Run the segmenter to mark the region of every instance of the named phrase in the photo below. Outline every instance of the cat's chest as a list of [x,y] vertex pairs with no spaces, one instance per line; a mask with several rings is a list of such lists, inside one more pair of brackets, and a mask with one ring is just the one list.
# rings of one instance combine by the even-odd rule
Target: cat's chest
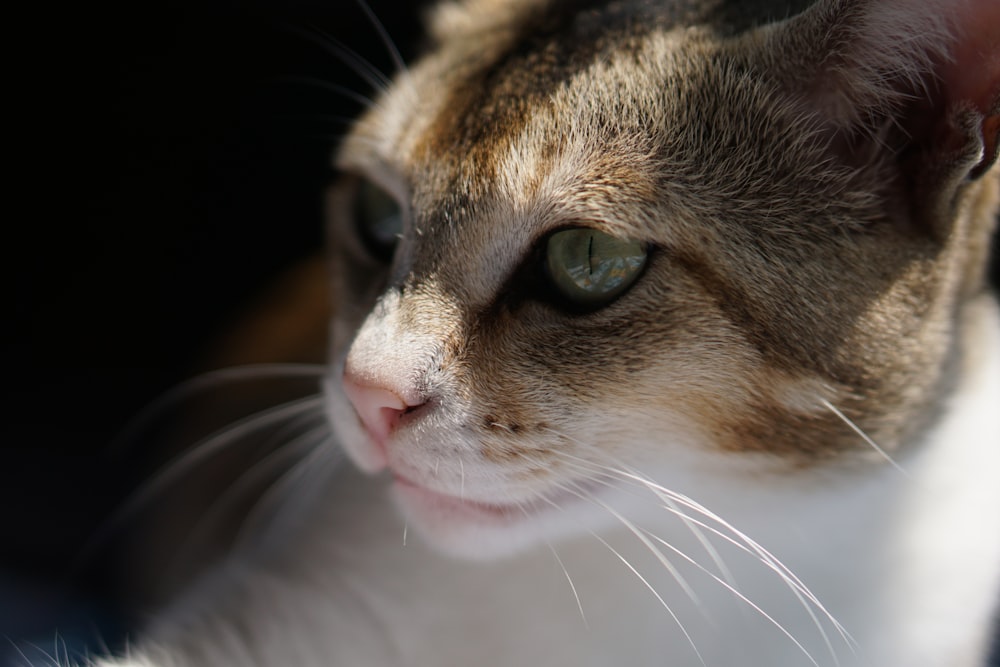
[[557,544],[498,562],[469,562],[448,558],[427,549],[397,515],[383,487],[359,478],[351,469],[340,472],[342,488],[350,499],[342,508],[357,503],[364,506],[364,515],[336,512],[325,528],[335,539],[320,538],[334,562],[319,562],[309,575],[324,579],[321,604],[327,604],[338,619],[331,630],[332,644],[368,645],[379,656],[366,658],[367,663],[405,667],[425,665],[460,666],[476,664],[502,667],[520,665],[569,665],[650,664],[649,656],[672,652],[675,631],[662,632],[673,624],[670,613],[614,552],[647,571],[650,584],[663,585],[663,575],[622,535],[607,538],[607,545],[594,538]]
[[[854,604],[873,571],[862,564],[880,561],[882,549],[869,522],[858,522],[859,534],[836,545],[837,551],[858,559],[851,585],[831,587],[829,573],[810,565],[832,561],[811,558],[813,531],[780,519],[768,532],[768,548],[741,539],[738,532],[727,532],[729,543],[705,528],[706,518],[635,524],[643,539],[626,527],[547,545],[514,558],[481,563],[454,560],[430,551],[399,520],[382,487],[346,468],[339,473],[333,507],[297,552],[312,554],[308,562],[276,563],[278,569],[295,566],[296,596],[286,607],[310,610],[300,623],[323,626],[311,635],[325,637],[318,654],[344,656],[347,650],[358,663],[405,667],[426,665],[512,667],[516,665],[671,665],[675,667],[746,664],[794,665],[831,664],[835,652],[843,665],[849,650],[835,623],[807,597],[817,595],[837,618],[853,628],[871,621],[858,614]],[[824,530],[840,532],[831,520]],[[844,507],[845,515],[858,508]]]

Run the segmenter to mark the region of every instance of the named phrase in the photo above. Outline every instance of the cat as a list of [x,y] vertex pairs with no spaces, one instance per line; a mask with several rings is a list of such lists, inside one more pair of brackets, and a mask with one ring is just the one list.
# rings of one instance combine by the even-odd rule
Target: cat
[[[179,596],[122,657],[96,663],[134,667],[569,665],[983,667],[1000,591],[1000,314],[984,277],[1000,194],[1000,4],[993,0],[823,0],[783,3],[725,0],[465,0],[441,4],[431,16],[428,51],[382,93],[345,139],[335,160],[342,175],[329,193],[331,281],[336,304],[321,403],[336,438],[306,454],[294,491],[294,510]],[[337,464],[341,446],[353,465]]]

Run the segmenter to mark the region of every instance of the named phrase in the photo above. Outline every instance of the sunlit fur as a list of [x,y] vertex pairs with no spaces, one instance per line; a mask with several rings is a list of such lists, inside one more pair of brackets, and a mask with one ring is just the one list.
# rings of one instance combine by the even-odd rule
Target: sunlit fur
[[[997,133],[1000,126],[1000,11],[993,0],[826,0],[769,7],[760,2],[549,2],[474,0],[443,5],[434,15],[431,47],[359,121],[336,157],[344,175],[330,191],[332,280],[336,304],[323,406],[343,448],[369,479],[347,469],[317,475],[324,495],[291,537],[238,558],[164,617],[144,649],[154,665],[697,665],[982,667],[1000,585],[1000,446],[1000,321],[983,276],[998,203]],[[537,250],[548,233],[569,226],[591,226],[650,246],[645,273],[625,294],[603,309],[579,314],[546,294]],[[390,265],[368,255],[354,225],[353,200],[360,179],[371,180],[398,200],[407,224]],[[380,451],[341,386],[344,373],[421,407],[402,416]]]

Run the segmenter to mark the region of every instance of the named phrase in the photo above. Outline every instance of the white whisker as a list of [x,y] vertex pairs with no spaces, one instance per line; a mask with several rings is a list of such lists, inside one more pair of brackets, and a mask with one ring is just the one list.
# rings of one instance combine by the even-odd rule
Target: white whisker
[[[289,486],[310,474],[326,475],[341,462],[341,456],[335,456],[325,444],[334,442],[331,437],[322,440],[305,456],[298,462],[279,476],[261,496],[256,504],[247,514],[233,544],[239,545],[249,543],[264,532],[261,527],[278,528],[278,515],[284,503],[293,500],[301,504],[311,501],[310,488],[317,491],[322,485],[298,484],[294,494],[287,493]],[[285,509],[292,506],[288,504]]]
[[282,447],[306,433],[316,433],[325,429],[329,433],[330,427],[326,416],[320,411],[308,411],[290,418],[287,422],[276,427],[273,432],[263,439],[256,451],[263,453],[267,453],[278,447]]
[[[57,629],[54,641],[56,660],[57,664],[69,664],[70,660],[69,650],[64,637],[59,634]],[[65,662],[60,662],[60,647],[62,650],[62,655],[65,656]]]
[[836,416],[840,419],[860,437],[878,454],[899,472],[905,476],[909,476],[909,473],[903,468],[882,448],[853,421],[826,399],[821,399],[821,404],[832,412]]
[[397,70],[401,84],[406,87],[412,98],[412,102],[416,104],[420,103],[420,95],[418,89],[413,85],[410,73],[401,54],[382,23],[377,17],[368,3],[364,0],[355,0],[365,14],[376,31],[389,54]]
[[[724,580],[735,587],[737,583],[715,547],[707,538],[698,523],[677,507],[678,503],[666,494],[662,494],[644,484],[647,489],[651,490],[668,506],[668,510],[678,516],[706,552],[721,574]],[[648,477],[623,465],[622,469],[630,472],[652,483]]]
[[324,399],[320,396],[308,396],[264,410],[237,421],[213,433],[199,441],[169,463],[164,470],[152,478],[136,501],[141,503],[175,481],[194,466],[243,437],[295,416],[303,414],[321,407]]
[[168,487],[176,482],[194,467],[248,435],[257,432],[291,418],[320,408],[325,400],[322,396],[313,395],[280,404],[246,417],[218,430],[194,444],[172,460],[158,473],[136,490],[120,509],[113,513],[96,532],[77,558],[79,563],[85,564],[110,536],[120,526],[144,508]]
[[329,428],[325,423],[307,431],[266,455],[238,476],[208,508],[192,529],[174,557],[175,562],[182,563],[189,557],[196,546],[204,541],[208,533],[226,513],[234,510],[233,505],[246,498],[248,492],[282,467],[287,460],[298,458],[324,440]]
[[[585,627],[589,630],[589,624],[583,609],[582,603],[576,587],[569,573],[562,560],[559,556],[555,548],[549,540],[544,541],[552,553],[568,582],[577,605],[580,614]],[[554,508],[561,511],[563,508],[545,495],[541,495],[537,498],[543,501]],[[529,517],[527,510],[522,507],[522,512]]]
[[[816,596],[785,566],[771,553],[726,521],[700,504],[683,495],[665,488],[635,471],[630,471],[588,461],[564,452],[558,452],[566,458],[576,462],[577,466],[603,474],[612,474],[619,478],[636,483],[653,492],[664,503],[663,508],[691,526],[708,531],[755,558],[778,576],[789,588],[813,622],[834,659],[839,662],[832,644],[819,619],[813,611],[814,606],[834,626],[841,637],[853,651],[856,645],[855,640],[820,602]],[[678,504],[706,518],[732,534],[728,535],[679,509]],[[720,558],[714,561],[723,573],[728,572]],[[733,590],[738,590],[731,578],[727,583]]]
[[[753,602],[733,586],[705,568],[700,564],[662,538],[648,531],[645,531],[649,537],[658,542],[678,555],[721,585],[760,614],[771,623],[799,648],[806,657],[815,667],[819,667],[819,664],[802,644],[781,624],[759,606]],[[836,654],[834,653],[834,660],[839,664]]]
[[[661,552],[646,538],[638,531],[634,525],[606,504],[583,494],[578,489],[558,483],[559,488],[581,499],[597,504],[610,513],[624,525],[637,537],[670,572],[696,605],[700,606],[697,598],[684,579],[663,556]],[[677,625],[697,656],[700,662],[705,665],[704,660],[694,641],[677,615],[660,594],[650,583],[621,553],[616,550],[606,541],[592,531],[587,531],[623,562],[626,566],[652,593],[668,613]]]
[[[811,609],[814,605],[833,624],[844,641],[852,647],[857,644],[846,630],[794,573],[775,556],[748,536],[708,509],[684,495],[669,490],[637,474],[621,471],[652,490],[685,506],[714,521],[734,535],[738,540],[682,512],[682,516],[756,558],[763,564],[777,574],[788,587],[815,624],[835,659],[835,652],[819,620]],[[673,508],[665,504],[664,509],[674,513]]]
[[708,667],[692,638],[676,614],[666,602],[656,589],[638,571],[629,561],[605,540],[591,530],[590,534],[601,543],[617,557],[646,587],[656,598],[668,613],[677,625],[685,637],[703,666]]
[[[337,84],[314,77],[302,76],[284,77],[282,80],[292,84],[303,84],[331,92],[337,95],[351,100],[357,103],[366,109],[382,109],[381,105],[371,98],[345,86]],[[351,122],[356,119],[345,119],[344,120]]]
[[157,416],[167,408],[199,392],[231,383],[267,379],[287,379],[320,378],[326,371],[325,365],[315,364],[273,363],[275,364],[252,364],[225,368],[207,372],[187,380],[167,391],[140,411],[118,434],[108,446],[108,452],[120,451],[125,445],[136,440],[136,436]]
[[391,79],[358,53],[327,33],[315,27],[310,30],[303,29],[297,26],[289,26],[288,29],[308,40],[313,42],[332,55],[340,62],[348,66],[356,74],[375,90],[385,92],[391,84]]
[[701,601],[686,579],[665,556],[633,522],[629,520],[609,505],[598,499],[585,496],[581,493],[576,493],[577,496],[599,506],[613,516],[633,534],[654,556],[675,580],[684,592],[694,603],[703,614],[708,616]]
[[664,497],[662,500],[675,515],[679,517],[682,522],[700,544],[720,573],[723,579],[734,586],[736,586],[735,578],[723,560],[717,549],[706,536],[699,523],[694,520],[684,512],[678,508],[676,501],[671,498]]
[[562,571],[570,587],[578,608],[580,615],[585,627],[589,630],[589,626],[578,591],[568,571],[553,545],[546,539],[546,544],[549,548]]
[[[53,667],[59,667],[60,664],[55,657],[35,643],[27,641],[23,641],[24,644],[30,647],[42,655],[44,659],[49,661]],[[33,663],[19,646],[13,640],[7,639],[22,658],[23,657],[26,662],[27,667],[32,667]]]

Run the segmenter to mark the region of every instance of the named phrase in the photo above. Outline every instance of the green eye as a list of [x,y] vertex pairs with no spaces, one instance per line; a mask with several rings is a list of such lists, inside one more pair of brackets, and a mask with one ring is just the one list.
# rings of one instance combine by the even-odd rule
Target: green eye
[[403,231],[403,217],[401,209],[394,198],[386,192],[369,181],[361,181],[356,202],[356,221],[359,234],[365,246],[374,257],[383,261],[391,260],[396,245]]
[[574,228],[560,231],[549,237],[546,248],[546,259],[549,277],[560,294],[577,306],[588,308],[596,308],[607,304],[624,292],[635,282],[646,262],[647,252],[644,244],[636,241],[623,240],[589,228]]

